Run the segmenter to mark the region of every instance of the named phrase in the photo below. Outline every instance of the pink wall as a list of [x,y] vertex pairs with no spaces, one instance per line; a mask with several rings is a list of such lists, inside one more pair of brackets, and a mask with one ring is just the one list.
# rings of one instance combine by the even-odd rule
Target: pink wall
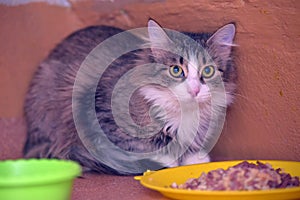
[[131,28],[145,26],[148,18],[152,17],[165,27],[178,30],[199,32],[204,31],[213,31],[224,24],[234,21],[237,25],[236,43],[240,46],[236,47],[236,61],[239,75],[237,96],[235,104],[229,109],[223,133],[213,153],[217,159],[290,159],[300,161],[300,137],[299,106],[300,94],[298,90],[300,71],[299,66],[300,38],[300,2],[291,0],[263,1],[254,0],[210,1],[206,0],[196,1],[186,1],[176,0],[172,1],[152,1],[155,3],[132,2],[112,5],[108,2],[81,1],[74,3],[72,9],[49,6],[43,3],[29,4],[25,6],[11,7],[0,6],[0,17],[1,21],[0,32],[0,89],[1,93],[0,104],[0,117],[21,117],[24,98],[30,79],[38,64],[59,41],[73,31],[91,24],[101,24],[112,25],[126,29]]

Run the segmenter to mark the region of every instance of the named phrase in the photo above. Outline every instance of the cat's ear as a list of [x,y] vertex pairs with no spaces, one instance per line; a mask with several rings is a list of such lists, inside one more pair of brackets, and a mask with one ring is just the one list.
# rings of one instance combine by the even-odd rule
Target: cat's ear
[[173,43],[161,26],[156,22],[154,20],[150,19],[148,22],[148,31],[150,44],[152,52],[152,55],[153,53],[154,57],[158,57],[163,56],[164,52],[161,50],[159,50],[163,47],[169,46]]
[[228,60],[228,59],[230,55],[232,46],[236,46],[233,42],[233,41],[235,34],[235,25],[233,24],[227,24],[216,31],[206,42],[209,50],[209,53],[215,57],[218,57],[224,60]]
[[151,44],[151,45],[156,46],[167,45],[171,43],[172,43],[170,39],[166,33],[163,29],[158,23],[151,19],[149,19],[148,24],[148,31],[149,37]]

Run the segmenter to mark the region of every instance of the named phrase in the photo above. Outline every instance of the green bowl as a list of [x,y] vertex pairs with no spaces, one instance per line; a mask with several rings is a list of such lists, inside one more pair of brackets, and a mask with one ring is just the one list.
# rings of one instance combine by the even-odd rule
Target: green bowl
[[22,159],[18,160],[10,160],[0,161],[0,200],[65,200],[70,199],[74,179],[81,174],[81,167],[76,163],[72,161],[52,159]]

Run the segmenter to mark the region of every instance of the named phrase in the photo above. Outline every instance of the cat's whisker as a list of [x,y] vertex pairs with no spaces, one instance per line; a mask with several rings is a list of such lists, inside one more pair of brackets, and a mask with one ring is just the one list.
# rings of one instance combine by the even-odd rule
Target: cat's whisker
[[222,42],[224,43],[220,43],[221,45],[230,46],[235,46],[233,47],[239,46],[239,45],[232,43],[228,43]]
[[[239,99],[237,98],[240,98],[247,101],[248,102],[250,102],[252,104],[257,104],[257,101],[253,99],[252,99],[249,97],[239,93],[232,93],[234,94],[230,94],[234,96],[236,100],[234,100],[235,102]],[[258,105],[260,105],[264,108],[267,108],[267,106],[262,103],[260,104]]]
[[255,101],[251,99],[250,98],[250,97],[244,95],[239,93],[233,93],[232,95],[238,98],[242,98],[243,100],[247,100],[249,102],[254,103]]
[[234,94],[230,94],[236,96],[236,97],[240,97],[248,101],[252,101],[249,97],[242,94],[236,93],[232,93]]

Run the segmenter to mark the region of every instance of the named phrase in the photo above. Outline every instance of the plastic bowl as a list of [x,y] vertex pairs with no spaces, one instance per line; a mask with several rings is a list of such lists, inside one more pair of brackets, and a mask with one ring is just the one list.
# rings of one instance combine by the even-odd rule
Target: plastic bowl
[[[173,199],[190,200],[253,200],[287,200],[289,199],[300,200],[300,187],[287,188],[283,189],[258,190],[248,191],[216,191],[194,190],[174,189],[169,186],[174,182],[181,184],[190,178],[196,178],[200,176],[202,172],[207,172],[211,170],[220,169],[218,168],[226,169],[239,163],[245,160],[237,160],[233,161],[213,162],[193,165],[183,166],[172,168],[155,171],[146,171],[143,176],[138,176],[134,178],[139,181],[143,186],[153,190],[159,191],[163,195]],[[262,160],[258,161],[271,164],[273,168],[281,168],[287,173],[289,173],[293,176],[300,176],[300,162],[294,161]],[[248,162],[255,163],[257,160],[248,160]]]
[[74,179],[81,174],[81,169],[80,165],[72,161],[52,159],[22,159],[18,160],[12,160],[0,161],[0,200],[42,200],[65,200],[70,199]]

